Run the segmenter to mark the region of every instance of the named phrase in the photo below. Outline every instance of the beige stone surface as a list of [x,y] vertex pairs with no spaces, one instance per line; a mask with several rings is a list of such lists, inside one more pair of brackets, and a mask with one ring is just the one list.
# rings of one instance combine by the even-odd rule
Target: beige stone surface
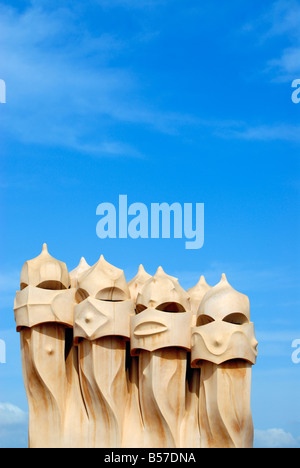
[[251,366],[256,363],[257,349],[257,343],[254,332],[254,325],[250,321],[250,307],[248,297],[234,290],[228,282],[224,273],[220,282],[205,294],[198,309],[196,326],[192,331],[192,347],[191,356],[192,366],[201,368],[200,376],[199,407],[201,448],[213,447],[248,448],[253,445],[253,427],[250,404],[251,384]]
[[25,263],[21,272],[20,290],[16,294],[14,306],[16,328],[20,335],[23,375],[29,408],[29,448],[71,448],[75,447],[92,448],[212,448],[225,447],[247,448],[253,445],[253,425],[251,411],[251,370],[257,359],[257,343],[253,324],[250,317],[250,306],[248,297],[234,289],[223,274],[218,284],[210,287],[202,275],[197,284],[186,291],[175,277],[165,273],[160,266],[152,277],[141,264],[136,275],[128,284],[123,270],[108,263],[102,255],[94,265],[89,266],[83,257],[76,268],[69,273],[66,264],[52,257],[44,243],[41,255]]
[[129,288],[131,297],[135,304],[138,295],[146,281],[150,279],[151,275],[150,274],[146,272],[142,264],[140,264],[138,271],[135,277],[131,280],[128,283]]
[[110,264],[104,259],[103,255],[101,255],[100,259],[91,267],[78,277],[78,299],[81,300],[89,296],[102,300],[117,301],[125,300],[131,298],[129,289],[123,270],[120,269]]
[[52,289],[56,290],[69,288],[70,284],[70,280],[66,264],[65,263],[54,258],[48,252],[47,244],[44,242],[41,254],[35,258],[24,263],[21,273],[20,284],[20,290],[24,289],[28,285],[34,286],[46,289]]
[[84,257],[81,257],[80,261],[77,267],[72,270],[69,274],[71,287],[77,289],[78,287],[78,280],[81,275],[85,272],[90,269],[90,266],[86,261]]
[[78,289],[77,300],[81,302],[75,307],[74,320],[74,338],[78,348],[80,379],[82,386],[82,391],[89,419],[88,446],[93,447],[121,447],[123,432],[123,426],[127,395],[126,354],[126,342],[130,337],[130,315],[134,313],[134,306],[130,296],[129,288],[122,270],[111,265],[101,256],[99,261],[78,277]]
[[191,310],[194,315],[196,315],[201,302],[204,296],[209,289],[212,287],[208,285],[203,275],[202,274],[197,284],[193,287],[188,289],[187,292],[189,294],[190,298],[190,304]]
[[190,332],[192,324],[192,314],[189,308],[189,297],[185,290],[180,286],[178,279],[166,274],[160,266],[155,275],[146,282],[136,298],[136,305],[137,315],[131,318],[131,354],[139,354],[139,396],[142,418],[144,425],[143,431],[144,435],[143,446],[160,448],[167,447],[180,447],[181,427],[185,412],[185,380],[187,365],[187,353],[190,349]]

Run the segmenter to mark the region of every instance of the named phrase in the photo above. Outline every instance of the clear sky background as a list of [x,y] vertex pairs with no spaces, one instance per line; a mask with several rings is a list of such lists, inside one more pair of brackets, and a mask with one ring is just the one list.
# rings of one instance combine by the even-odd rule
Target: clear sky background
[[[299,248],[299,219],[300,105],[292,102],[292,81],[300,77],[300,2],[295,0],[264,1],[220,0],[99,0],[71,1],[63,0],[0,1],[0,78],[6,81],[6,104],[0,104],[1,159],[0,338],[6,342],[6,364],[0,364],[0,447],[26,447],[28,409],[22,376],[19,337],[15,331],[13,304],[23,263],[39,254],[43,243],[47,242],[50,253],[73,269],[83,255],[91,266],[102,254],[111,263],[124,270],[128,281],[135,275],[141,262],[152,275],[160,264],[168,273],[177,277],[184,288],[194,287],[202,273],[210,285],[216,284],[224,271],[233,287],[249,296],[259,347],[258,361],[253,369],[252,404],[256,447],[300,447],[300,366],[291,361],[293,339],[300,339]],[[99,239],[96,235],[96,206],[104,201],[118,205],[118,194],[127,194],[129,203],[205,203],[205,244],[201,250],[185,250],[184,239]]]

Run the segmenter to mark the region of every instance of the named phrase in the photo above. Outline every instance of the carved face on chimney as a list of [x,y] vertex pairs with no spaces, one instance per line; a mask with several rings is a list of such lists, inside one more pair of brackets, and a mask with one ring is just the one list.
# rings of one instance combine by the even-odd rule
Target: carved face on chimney
[[83,338],[94,340],[106,336],[119,336],[129,339],[130,334],[129,317],[134,311],[134,307],[133,302],[130,297],[130,293],[123,270],[117,268],[110,264],[101,256],[98,262],[93,266],[86,270],[78,277],[77,283],[76,299],[78,304],[75,306],[74,317],[74,340],[76,344]]
[[70,285],[70,279],[66,264],[56,259],[50,255],[47,248],[47,244],[43,244],[43,248],[41,254],[33,259],[24,263],[21,274],[20,285],[21,290],[25,289],[28,285],[42,289],[55,290],[59,290],[68,289]]
[[219,284],[206,293],[199,307],[197,315],[196,326],[193,330],[192,343],[192,365],[196,367],[200,366],[202,361],[208,361],[216,364],[220,364],[226,361],[236,359],[243,360],[255,364],[257,353],[257,342],[255,336],[253,323],[250,320],[250,309],[248,297],[234,290],[227,281],[224,274]]
[[171,313],[184,312],[188,311],[190,308],[189,296],[186,292],[180,285],[177,278],[171,276],[165,273],[161,267],[159,267],[155,275],[147,280],[143,286],[136,299],[137,309],[137,314],[149,308]]
[[132,355],[138,355],[140,350],[153,351],[163,348],[176,347],[182,348],[186,350],[190,350],[190,333],[192,316],[190,309],[189,296],[180,285],[177,279],[166,274],[160,266],[155,275],[145,283],[137,297],[136,304],[136,309],[137,315],[131,320],[131,349]]
[[101,256],[99,260],[96,264],[85,271],[83,273],[78,279],[78,289],[76,295],[78,302],[81,302],[87,298],[91,297],[100,301],[107,301],[116,302],[128,300],[130,299],[130,294],[123,270],[120,269],[110,264]]

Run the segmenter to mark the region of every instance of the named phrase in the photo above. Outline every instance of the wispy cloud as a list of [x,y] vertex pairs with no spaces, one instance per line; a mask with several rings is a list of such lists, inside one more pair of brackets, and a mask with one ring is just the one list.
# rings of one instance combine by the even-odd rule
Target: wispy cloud
[[271,43],[279,38],[284,40],[281,47],[278,48],[278,40],[276,44],[277,55],[268,60],[264,71],[273,76],[271,81],[291,81],[296,75],[300,73],[300,3],[296,0],[276,0],[267,10],[264,14],[257,18],[250,24],[245,25],[244,31],[247,31],[252,34],[256,33],[258,37],[258,45]]
[[[64,2],[64,6],[46,10],[47,2],[32,2],[32,6],[21,12],[11,7],[0,5],[0,46],[2,51],[0,59],[0,71],[7,84],[7,102],[2,124],[7,135],[25,144],[34,144],[67,149],[96,157],[144,157],[143,152],[126,135],[126,141],[120,135],[119,128],[137,128],[141,128],[174,136],[181,135],[186,128],[192,128],[197,134],[208,133],[219,138],[239,139],[249,141],[272,141],[281,140],[299,143],[299,127],[281,124],[253,125],[244,122],[200,117],[186,113],[162,108],[147,99],[141,78],[130,68],[126,66],[126,61],[115,61],[145,39],[135,32],[131,38],[103,30],[99,33],[92,33],[85,24],[78,21],[79,12]],[[276,8],[264,18],[265,41],[280,34],[287,34],[298,38],[297,28],[300,8],[296,9],[295,19],[291,13],[294,2],[288,2],[284,10],[279,1]],[[283,68],[292,72],[297,63],[298,47],[279,57],[273,57],[267,65],[275,69]],[[98,1],[108,8],[119,5],[136,7],[158,5],[165,2],[150,0],[139,1],[131,0]],[[283,10],[283,25],[279,20]]]
[[291,433],[287,432],[282,429],[278,428],[271,428],[273,429],[261,430],[257,429],[254,433],[254,448],[300,448],[300,439],[294,437]]
[[11,426],[16,424],[25,423],[27,422],[27,417],[28,417],[27,413],[22,410],[18,407],[10,403],[1,403],[0,401],[0,427],[7,426]]
[[135,8],[142,9],[140,8],[159,6],[164,4],[168,1],[166,0],[97,0],[97,2],[103,6],[110,8],[118,7],[120,6],[130,8]]
[[59,8],[54,11],[46,11],[35,5],[21,13],[11,8],[2,6],[0,20],[0,45],[3,52],[0,59],[0,68],[7,84],[7,100],[4,123],[6,132],[24,143],[45,144],[51,146],[58,146],[97,156],[117,156],[142,157],[140,151],[134,145],[111,136],[113,126],[120,124],[144,126],[162,133],[176,134],[180,127],[194,122],[191,116],[159,109],[146,102],[142,95],[142,85],[130,68],[113,66],[111,60],[128,48],[128,41],[107,32],[94,36],[83,26],[77,27],[77,17],[71,9]]
[[28,414],[21,409],[15,405],[7,402],[3,403],[0,403],[0,448],[26,448],[28,444]]
[[296,143],[300,142],[300,125],[280,124],[275,123],[266,125],[252,126],[248,124],[242,124],[238,127],[222,129],[217,129],[216,134],[221,137],[226,138],[233,139],[231,138],[252,141],[284,141]]
[[[0,42],[3,52],[0,61],[0,67],[6,78],[8,93],[5,122],[7,126],[6,130],[24,142],[42,143],[65,146],[75,149],[84,150],[81,140],[88,130],[92,114],[95,119],[105,112],[109,114],[110,97],[121,92],[122,84],[127,89],[130,85],[131,79],[125,71],[111,68],[103,63],[97,72],[87,63],[83,64],[83,56],[90,55],[96,39],[87,40],[87,36],[79,37],[75,34],[72,14],[66,9],[46,14],[40,8],[32,8],[20,14],[11,8],[2,7],[0,23]],[[97,39],[97,59],[105,63],[107,51],[111,51],[113,40],[106,35]],[[99,151],[109,143],[102,137],[99,141]],[[33,30],[32,24],[37,25]]]
[[273,2],[271,7],[262,19],[260,20],[265,22],[268,26],[268,27],[264,35],[265,38],[271,38],[275,36],[282,35],[288,35],[288,37],[300,40],[300,32],[299,28],[300,20],[300,5],[298,0],[278,0]]

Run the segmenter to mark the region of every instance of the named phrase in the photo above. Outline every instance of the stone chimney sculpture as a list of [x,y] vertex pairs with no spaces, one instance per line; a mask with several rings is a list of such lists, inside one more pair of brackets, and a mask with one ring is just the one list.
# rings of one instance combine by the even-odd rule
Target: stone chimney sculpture
[[29,408],[29,447],[38,447],[42,445],[46,447],[60,447],[64,437],[64,428],[66,416],[67,376],[65,361],[65,339],[66,329],[73,326],[73,311],[75,300],[75,289],[69,289],[70,281],[66,264],[55,259],[48,253],[47,246],[45,243],[41,254],[37,257],[25,263],[21,272],[20,291],[16,294],[14,310],[17,329],[20,333],[23,373]]
[[123,270],[109,264],[102,255],[92,267],[82,258],[77,267],[69,273],[65,263],[52,257],[44,243],[41,255],[25,263],[21,272],[20,289],[16,294],[14,308],[16,328],[20,335],[23,375],[29,409],[29,448],[100,448],[224,448],[248,448],[253,446],[253,427],[250,403],[251,391],[251,367],[256,363],[257,347],[253,324],[250,320],[249,298],[232,288],[223,273],[220,283],[212,287],[207,284],[203,275],[195,286],[185,291],[176,278],[165,273],[160,266],[152,277],[140,264],[137,275],[127,283]]
[[144,427],[144,447],[180,447],[180,430],[185,410],[185,381],[187,358],[187,352],[190,348],[190,332],[192,321],[192,315],[189,309],[189,296],[180,285],[177,279],[166,274],[160,266],[154,276],[145,283],[136,300],[136,309],[138,313],[131,320],[131,353],[139,355],[139,397]]
[[78,287],[76,295],[78,303],[74,310],[74,339],[78,347],[79,364],[83,395],[89,419],[88,447],[121,447],[127,392],[126,369],[126,340],[130,340],[130,317],[134,311],[133,303],[123,271],[111,265],[101,256],[98,262],[92,267],[84,272],[78,279]]
[[251,366],[256,363],[257,349],[257,342],[254,335],[254,327],[250,320],[250,309],[248,297],[234,290],[229,284],[224,273],[220,282],[206,293],[199,306],[196,325],[192,332],[192,350],[191,355],[192,366],[201,368],[199,401],[200,433],[201,447],[250,448],[253,443],[253,427],[250,406],[251,378]]

